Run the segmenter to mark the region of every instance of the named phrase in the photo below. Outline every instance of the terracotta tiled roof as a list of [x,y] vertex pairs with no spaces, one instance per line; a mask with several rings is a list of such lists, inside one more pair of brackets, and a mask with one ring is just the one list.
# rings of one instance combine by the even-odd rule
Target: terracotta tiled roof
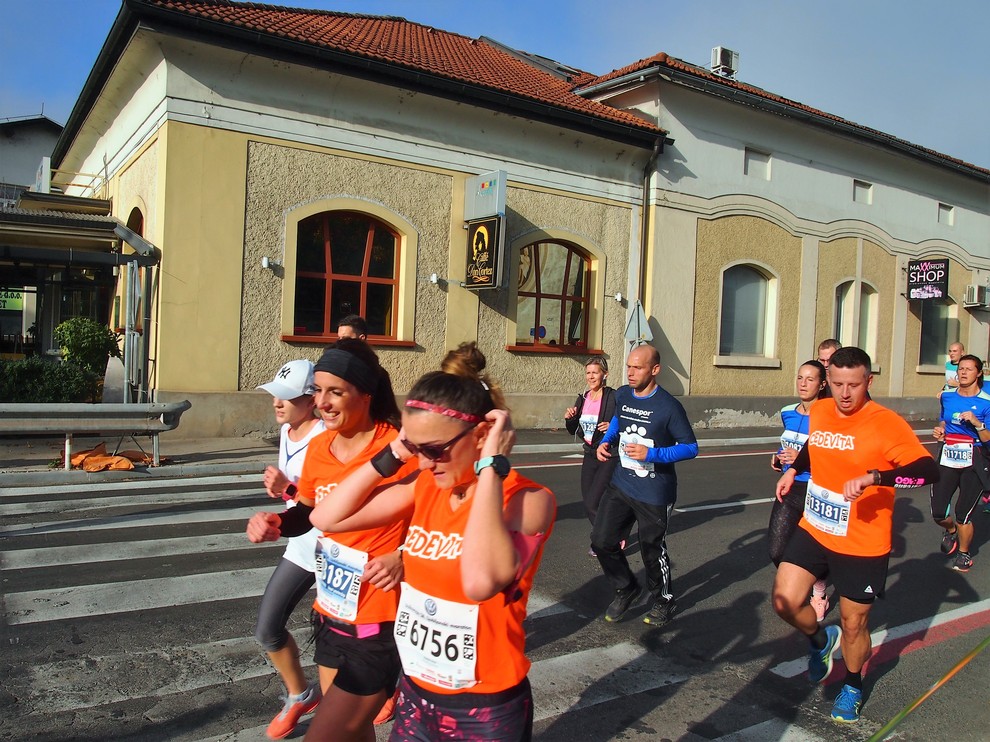
[[638,72],[644,71],[654,67],[664,67],[683,72],[741,91],[757,96],[766,100],[781,104],[803,112],[849,126],[875,139],[881,139],[913,149],[939,159],[990,175],[989,170],[898,138],[884,132],[861,125],[807,105],[769,92],[760,88],[717,75],[708,70],[689,63],[661,52],[589,81],[580,87],[588,88]]
[[522,60],[483,40],[470,38],[391,16],[376,16],[291,8],[225,0],[133,0],[127,4],[140,15],[140,6],[176,14],[175,18],[198,19],[297,43],[317,49],[327,49],[486,89],[657,135],[664,133],[654,125],[637,116],[576,95],[575,88],[595,78],[589,72],[577,71],[566,80]]

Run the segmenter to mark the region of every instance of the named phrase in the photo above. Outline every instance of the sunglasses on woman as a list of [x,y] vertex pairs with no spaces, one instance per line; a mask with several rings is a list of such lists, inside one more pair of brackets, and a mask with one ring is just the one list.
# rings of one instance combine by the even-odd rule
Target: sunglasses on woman
[[438,461],[443,457],[447,450],[468,433],[474,429],[474,425],[463,430],[456,436],[445,443],[441,444],[422,444],[418,445],[411,442],[404,438],[401,439],[401,443],[415,456],[422,456],[429,460],[434,462]]

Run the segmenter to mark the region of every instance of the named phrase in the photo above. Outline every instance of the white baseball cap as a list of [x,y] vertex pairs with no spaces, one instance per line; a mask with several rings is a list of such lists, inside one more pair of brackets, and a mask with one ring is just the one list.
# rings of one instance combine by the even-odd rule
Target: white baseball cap
[[255,388],[264,390],[277,399],[290,400],[307,394],[307,390],[314,384],[314,365],[310,360],[292,360],[283,365],[277,373],[272,381]]

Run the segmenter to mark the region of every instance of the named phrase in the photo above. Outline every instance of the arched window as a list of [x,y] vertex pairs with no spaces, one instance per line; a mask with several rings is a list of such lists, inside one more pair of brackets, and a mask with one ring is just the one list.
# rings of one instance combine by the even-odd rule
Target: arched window
[[857,305],[856,281],[850,280],[837,285],[835,293],[835,320],[833,336],[844,346],[854,346],[862,348],[875,359],[877,336],[876,326],[878,315],[878,293],[871,285],[859,281],[858,303]]
[[546,241],[526,245],[519,250],[516,332],[516,345],[546,345],[579,351],[587,348],[590,284],[590,259],[583,251],[567,243]]
[[740,355],[766,356],[773,353],[771,332],[773,325],[771,315],[772,293],[771,280],[761,271],[749,265],[742,264],[729,267],[722,274],[721,314],[719,338],[719,356]]
[[315,214],[300,221],[297,228],[294,319],[294,335],[328,336],[335,333],[340,320],[350,314],[359,314],[368,321],[369,335],[388,338],[395,337],[398,293],[399,236],[386,224],[366,214],[348,211],[330,211]]
[[921,337],[919,359],[919,365],[933,365],[942,366],[948,358],[947,352],[948,346],[959,341],[959,322],[956,316],[956,305],[950,302],[935,300],[925,300],[921,302]]

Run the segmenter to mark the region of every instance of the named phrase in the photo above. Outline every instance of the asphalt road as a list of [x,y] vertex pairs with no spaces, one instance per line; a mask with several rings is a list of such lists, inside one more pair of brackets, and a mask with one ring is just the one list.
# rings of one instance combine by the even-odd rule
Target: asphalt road
[[[867,698],[860,725],[842,728],[827,719],[841,670],[823,687],[810,687],[801,675],[807,645],[774,615],[767,600],[773,572],[766,554],[765,529],[774,477],[763,449],[715,449],[679,466],[681,494],[668,539],[680,612],[669,626],[655,629],[640,622],[645,604],[616,626],[600,620],[610,592],[594,559],[587,556],[589,528],[578,493],[579,459],[542,455],[515,456],[514,463],[558,494],[558,519],[531,598],[528,632],[536,710],[536,737],[542,740],[864,740],[947,672],[985,637],[990,620],[990,567],[978,550],[990,537],[990,515],[978,514],[976,566],[966,576],[952,571],[938,550],[939,530],[929,521],[926,492],[912,490],[898,498],[887,600],[877,602],[871,622],[879,646],[867,672]],[[4,621],[0,631],[0,740],[256,740],[278,708],[280,687],[251,639],[258,597],[281,549],[248,545],[241,534],[247,514],[270,503],[251,478],[226,477],[158,483],[0,490],[0,571]],[[897,729],[898,740],[985,740],[990,723],[985,684],[990,675],[990,651],[976,658]],[[303,636],[308,612],[299,609],[291,625]],[[629,558],[640,566],[634,543]]]

